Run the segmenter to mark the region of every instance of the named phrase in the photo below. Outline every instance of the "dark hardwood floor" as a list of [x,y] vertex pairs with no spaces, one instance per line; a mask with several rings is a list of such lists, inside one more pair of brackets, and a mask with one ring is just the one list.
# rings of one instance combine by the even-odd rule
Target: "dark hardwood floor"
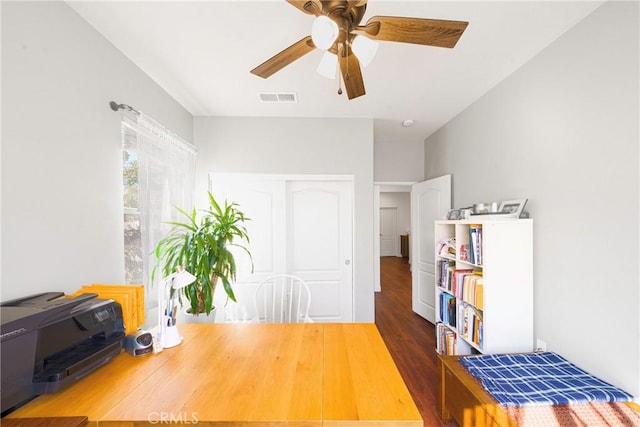
[[381,292],[376,292],[375,303],[376,324],[423,418],[425,427],[455,427],[455,422],[445,423],[440,421],[437,409],[437,379],[434,325],[413,312],[411,306],[411,273],[407,258],[391,257],[381,257]]

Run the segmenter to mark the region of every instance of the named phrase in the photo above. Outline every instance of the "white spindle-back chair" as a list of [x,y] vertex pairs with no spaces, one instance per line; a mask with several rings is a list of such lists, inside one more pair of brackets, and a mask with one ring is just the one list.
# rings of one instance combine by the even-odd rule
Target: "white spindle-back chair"
[[254,300],[255,306],[256,318],[259,322],[266,323],[312,323],[313,321],[308,315],[311,302],[311,295],[308,285],[300,278],[294,275],[286,274],[279,274],[268,277],[260,284],[256,291]]

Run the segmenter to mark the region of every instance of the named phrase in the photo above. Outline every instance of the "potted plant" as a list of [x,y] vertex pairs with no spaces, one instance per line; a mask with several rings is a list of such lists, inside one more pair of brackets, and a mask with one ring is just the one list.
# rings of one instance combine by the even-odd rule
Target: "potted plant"
[[213,300],[218,280],[222,283],[226,294],[229,299],[236,302],[232,284],[236,279],[236,262],[230,248],[234,246],[242,249],[251,257],[249,250],[241,244],[237,243],[235,239],[249,243],[249,238],[244,223],[248,220],[235,202],[231,203],[225,201],[222,207],[209,191],[209,208],[198,210],[194,208],[190,213],[180,208],[175,208],[188,220],[184,222],[169,222],[172,226],[170,232],[160,240],[155,249],[156,264],[152,272],[152,282],[158,269],[165,278],[182,267],[196,277],[196,281],[181,290],[190,305],[187,312],[194,315],[204,314],[208,315],[215,309]]

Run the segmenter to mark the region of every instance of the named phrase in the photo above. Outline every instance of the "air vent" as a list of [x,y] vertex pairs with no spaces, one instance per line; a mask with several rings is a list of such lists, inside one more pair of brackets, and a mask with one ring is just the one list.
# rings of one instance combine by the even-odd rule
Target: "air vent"
[[297,97],[295,93],[265,92],[260,92],[260,98],[261,102],[266,103],[297,103]]

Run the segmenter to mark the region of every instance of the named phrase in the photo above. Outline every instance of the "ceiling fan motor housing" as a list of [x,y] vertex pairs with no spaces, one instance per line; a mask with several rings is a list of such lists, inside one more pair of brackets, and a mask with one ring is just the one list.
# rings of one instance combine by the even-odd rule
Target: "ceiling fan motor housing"
[[[338,16],[347,21],[352,25],[359,25],[364,16],[366,9],[366,2],[328,0],[330,1],[322,1],[322,14],[334,19]],[[341,22],[337,21],[339,27]]]

